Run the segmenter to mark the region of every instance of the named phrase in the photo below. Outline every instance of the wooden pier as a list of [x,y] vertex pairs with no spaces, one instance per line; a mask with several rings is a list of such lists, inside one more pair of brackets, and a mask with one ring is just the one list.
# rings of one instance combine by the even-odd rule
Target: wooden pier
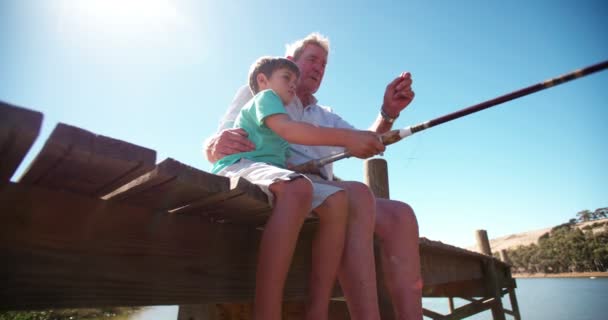
[[[181,305],[179,319],[248,319],[247,311],[253,298],[257,247],[261,233],[259,229],[270,212],[265,195],[255,186],[243,179],[232,180],[202,171],[169,158],[157,163],[155,151],[113,138],[101,136],[70,125],[58,124],[18,182],[9,181],[38,135],[43,114],[0,102],[0,261],[0,310],[32,310],[36,309],[120,306]],[[506,314],[520,320],[515,293],[515,280],[511,277],[509,265],[486,255],[421,238],[420,247],[424,297],[447,297],[451,307],[450,314],[444,315],[431,310],[424,310],[424,315],[432,319],[460,319],[490,309],[494,319],[505,319]],[[306,296],[312,234],[317,226],[313,220],[303,228],[285,288],[285,319],[300,319],[302,303]],[[332,302],[332,319],[349,319],[345,305],[336,289],[336,300]],[[505,310],[500,297],[509,294],[513,310]],[[470,302],[465,306],[454,309],[453,300],[456,296]],[[383,182],[367,181],[377,193]],[[383,308],[383,319],[391,319],[390,308]],[[386,306],[389,298],[380,291],[382,305]],[[379,170],[370,162],[369,170]]]

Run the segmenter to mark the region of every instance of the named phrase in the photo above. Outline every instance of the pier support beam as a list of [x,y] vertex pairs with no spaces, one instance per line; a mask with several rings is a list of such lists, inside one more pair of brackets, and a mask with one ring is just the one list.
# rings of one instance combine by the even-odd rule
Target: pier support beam
[[[484,269],[487,275],[488,281],[489,291],[492,292],[492,296],[495,300],[491,309],[494,320],[505,320],[505,312],[502,303],[501,287],[498,283],[498,277],[493,260],[488,260],[484,265]],[[480,252],[491,257],[492,254],[486,230],[477,230],[476,233],[477,244]]]

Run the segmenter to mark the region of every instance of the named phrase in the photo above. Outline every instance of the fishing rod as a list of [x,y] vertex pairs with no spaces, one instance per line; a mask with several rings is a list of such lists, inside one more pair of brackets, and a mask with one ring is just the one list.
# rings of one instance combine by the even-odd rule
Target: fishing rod
[[[477,112],[542,90],[600,71],[608,68],[608,60],[603,62],[580,69],[574,71],[530,86],[498,97],[451,113],[431,120],[401,129],[393,130],[387,132],[381,135],[382,143],[386,146],[399,141],[406,137],[427,129]],[[294,167],[292,170],[302,172],[314,172],[320,168],[328,164],[351,156],[350,152],[346,151],[345,152],[309,161]]]

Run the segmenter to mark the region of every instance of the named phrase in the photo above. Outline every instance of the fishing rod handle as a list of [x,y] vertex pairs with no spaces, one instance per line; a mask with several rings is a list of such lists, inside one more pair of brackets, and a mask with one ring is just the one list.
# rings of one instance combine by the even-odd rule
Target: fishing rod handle
[[352,155],[347,151],[332,155],[322,158],[308,161],[299,165],[293,167],[292,170],[297,172],[306,173],[314,173],[318,171],[322,167],[330,163],[346,158],[350,157]]
[[[315,172],[320,168],[326,165],[342,159],[347,158],[353,156],[347,151],[340,153],[314,160],[311,160],[302,164],[296,166],[292,169],[298,172]],[[422,123],[421,125],[409,127],[402,129],[388,131],[380,136],[382,140],[383,145],[389,145],[399,141],[404,138],[414,133],[414,127],[420,127],[419,131],[425,129],[421,127],[424,125]]]

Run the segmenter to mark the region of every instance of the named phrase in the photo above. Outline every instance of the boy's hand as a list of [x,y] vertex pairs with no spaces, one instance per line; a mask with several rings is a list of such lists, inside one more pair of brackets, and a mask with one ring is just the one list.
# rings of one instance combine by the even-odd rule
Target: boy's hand
[[247,132],[241,128],[233,128],[231,129],[225,129],[210,138],[205,145],[205,150],[208,160],[213,163],[226,156],[236,153],[251,151],[255,150],[255,146],[248,138]]
[[384,151],[385,147],[381,141],[380,135],[377,134],[371,131],[358,131],[354,130],[348,136],[345,147],[351,155],[362,159],[371,157]]

